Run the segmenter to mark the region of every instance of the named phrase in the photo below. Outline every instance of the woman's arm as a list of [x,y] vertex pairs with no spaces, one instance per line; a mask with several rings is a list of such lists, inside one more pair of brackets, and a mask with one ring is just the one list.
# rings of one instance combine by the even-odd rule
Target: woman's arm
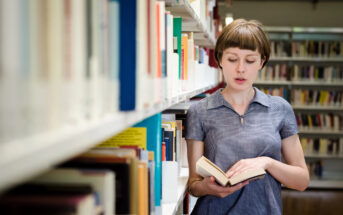
[[308,187],[309,183],[309,174],[304,157],[303,151],[301,145],[298,135],[294,135],[286,138],[282,141],[282,152],[285,163],[273,160],[271,161],[269,166],[267,170],[281,183],[287,187],[301,191],[303,191]]
[[234,165],[228,170],[227,174],[228,178],[252,168],[261,167],[268,171],[274,178],[287,187],[301,191],[305,190],[309,184],[309,175],[307,167],[304,158],[303,152],[298,135],[297,134],[286,138],[282,140],[282,152],[285,163],[280,162],[269,157],[261,157],[249,159],[245,159],[241,160]]
[[206,195],[213,195],[221,197],[224,197],[238,190],[249,183],[247,182],[241,183],[237,185],[230,187],[225,187],[218,185],[215,181],[214,177],[203,178],[196,173],[196,163],[199,158],[203,155],[204,146],[204,142],[195,140],[187,140],[187,151],[189,168],[189,172],[188,189],[192,195],[199,197]]

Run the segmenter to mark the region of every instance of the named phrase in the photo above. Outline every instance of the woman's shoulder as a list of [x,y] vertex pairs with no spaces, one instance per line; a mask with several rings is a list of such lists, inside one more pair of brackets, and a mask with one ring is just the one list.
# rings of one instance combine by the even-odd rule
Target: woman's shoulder
[[286,109],[292,109],[292,106],[291,105],[287,100],[280,96],[276,96],[268,95],[270,102],[270,104],[272,108],[285,110]]
[[194,101],[191,102],[194,104],[191,104],[188,110],[189,111],[194,111],[199,113],[203,113],[207,111],[209,106],[209,104],[213,103],[216,99],[217,101],[217,95],[215,95],[219,92],[216,92],[200,100]]

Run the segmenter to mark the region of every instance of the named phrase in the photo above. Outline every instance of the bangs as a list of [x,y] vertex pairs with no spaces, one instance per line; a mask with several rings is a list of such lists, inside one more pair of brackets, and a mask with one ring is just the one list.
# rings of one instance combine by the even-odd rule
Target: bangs
[[232,47],[233,48],[248,49],[246,50],[256,51],[256,50],[260,53],[262,53],[262,41],[260,41],[258,37],[251,31],[250,30],[248,26],[245,28],[235,29],[226,36],[228,37],[223,40],[227,41],[224,46],[222,51],[223,51],[228,48]]
[[230,24],[225,27],[222,32],[219,36],[216,45],[214,55],[216,62],[221,69],[220,63],[224,50],[231,47],[235,48],[243,49],[260,52],[259,53],[264,61],[262,68],[268,62],[270,54],[270,43],[268,38],[262,28],[262,24],[255,20],[247,21],[243,19],[237,19]]

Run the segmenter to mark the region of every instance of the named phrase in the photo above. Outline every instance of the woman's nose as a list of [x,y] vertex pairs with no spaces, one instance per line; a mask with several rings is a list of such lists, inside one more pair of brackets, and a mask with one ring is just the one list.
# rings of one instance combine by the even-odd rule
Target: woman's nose
[[238,72],[244,72],[245,68],[245,65],[243,61],[238,61],[237,68],[236,67],[237,71]]

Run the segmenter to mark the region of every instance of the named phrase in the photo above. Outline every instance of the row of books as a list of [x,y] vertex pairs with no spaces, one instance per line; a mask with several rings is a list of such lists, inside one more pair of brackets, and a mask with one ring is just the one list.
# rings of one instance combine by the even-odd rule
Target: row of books
[[318,154],[319,155],[343,155],[343,138],[329,138],[331,139],[323,138],[301,138],[301,143],[305,156],[308,155]]
[[87,215],[114,214],[114,197],[115,177],[114,173],[108,170],[67,169],[58,168],[43,174],[40,178],[33,180],[29,183],[20,186],[8,191],[0,196],[0,214],[35,214],[39,215],[48,214],[64,214]]
[[334,82],[338,82],[343,83],[343,68],[340,66],[328,66],[312,65],[314,64],[308,65],[300,65],[296,64],[288,66],[285,62],[280,64],[272,64],[267,66],[263,68],[259,74],[258,79],[260,81],[298,81],[317,82],[321,82],[321,83],[325,82],[329,83]]
[[299,106],[303,106],[326,107],[343,107],[343,91],[339,90],[325,90],[303,89],[294,89],[290,90],[285,87],[272,87],[268,88],[262,87],[258,88],[266,94],[274,96],[278,96],[282,97],[287,100],[293,105]]
[[65,125],[74,125],[121,111],[143,110],[175,97],[181,93],[218,83],[219,71],[209,66],[209,50],[196,44],[192,32],[182,32],[182,17],[175,17],[165,9],[165,1],[111,0],[88,1],[56,0],[49,1],[39,0],[26,1],[14,0],[2,2],[1,9],[2,16],[9,23],[0,25],[1,31],[0,41],[2,54],[0,60],[1,69],[0,82],[0,143],[59,128]]
[[303,105],[324,106],[331,106],[342,107],[343,105],[343,91],[333,90],[322,90],[302,89],[294,89],[292,90],[291,103],[294,105]]
[[326,131],[343,131],[343,116],[339,114],[326,113],[310,114],[300,113],[296,113],[295,115],[297,123],[298,126],[300,130],[308,130],[321,131],[319,130]]
[[[155,207],[153,198],[154,190],[152,177],[154,172],[154,163],[153,154],[148,153],[148,151],[139,149],[111,148],[95,148],[65,163],[61,164],[59,168],[54,169],[43,174],[21,186],[17,187],[1,196],[0,201],[0,206],[5,214],[22,214],[17,212],[33,214],[69,214],[101,214],[149,214]],[[88,186],[84,189],[78,188],[78,186]],[[70,210],[71,206],[76,212],[63,210]]]
[[289,91],[287,88],[281,87],[266,88],[264,87],[258,87],[259,89],[260,90],[266,94],[269,95],[275,96],[279,96],[289,101],[290,98],[288,97],[290,96]]
[[154,152],[155,156],[155,173],[154,177],[155,195],[155,205],[159,207],[161,202],[173,202],[177,200],[177,183],[181,168],[188,166],[187,161],[187,150],[185,138],[185,126],[186,115],[183,113],[172,113],[157,114],[142,121],[101,143],[98,147],[120,147],[124,146],[129,147],[135,146]]
[[288,42],[290,41],[285,41],[279,40],[281,41],[271,41],[271,57],[306,57],[329,58],[343,58],[343,42],[339,41],[320,41],[312,40],[296,41]]
[[321,160],[316,160],[318,161],[307,162],[306,165],[307,163],[307,168],[309,172],[310,178],[312,178],[321,179],[323,176],[324,168],[323,161]]
[[[41,208],[45,209],[36,214],[54,214],[66,210],[73,210],[74,214],[156,214],[162,203],[176,202],[178,197],[177,188],[181,168],[187,166],[187,150],[184,135],[185,114],[163,114],[159,113],[140,122],[118,134],[104,141],[97,146],[82,154],[75,157],[68,161],[28,182],[24,185],[19,186],[0,196],[0,212],[7,212],[3,214],[12,214],[10,212],[30,210],[35,213]],[[53,204],[57,197],[62,200],[57,204]],[[85,213],[79,211],[84,207],[89,211]],[[83,189],[77,187],[82,186],[89,186]],[[82,207],[84,200],[88,204]],[[45,192],[53,189],[53,193]],[[81,189],[80,193],[73,191]],[[31,199],[37,199],[36,203]],[[46,201],[38,201],[42,198]],[[74,200],[77,196],[78,201]]]

